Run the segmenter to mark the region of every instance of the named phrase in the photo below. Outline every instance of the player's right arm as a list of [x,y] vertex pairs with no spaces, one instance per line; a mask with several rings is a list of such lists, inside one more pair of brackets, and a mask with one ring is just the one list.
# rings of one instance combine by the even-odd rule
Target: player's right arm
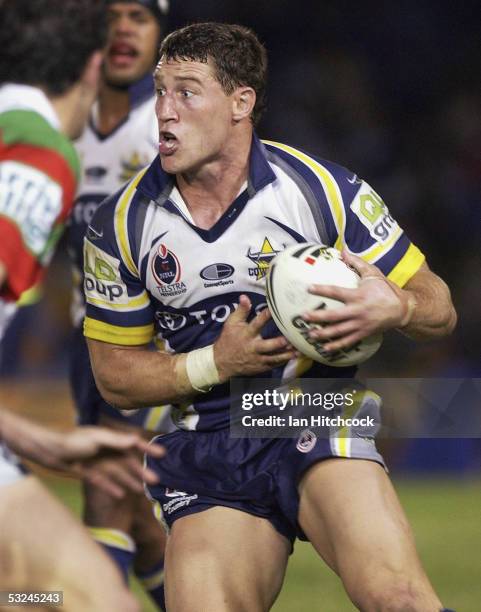
[[294,357],[295,353],[283,337],[263,339],[259,333],[270,317],[268,309],[262,311],[248,324],[247,318],[251,309],[251,302],[244,294],[240,299],[239,307],[226,320],[221,334],[213,346],[189,353],[173,354],[149,351],[146,346],[135,346],[117,345],[87,338],[93,371],[98,389],[106,401],[122,410],[150,406],[157,403],[177,403],[199,392],[199,385],[206,380],[206,386],[224,383],[234,376],[250,376],[267,371],[286,362]]
[[240,296],[239,306],[224,323],[221,334],[214,344],[188,353],[177,354],[150,351],[149,347],[154,335],[154,304],[151,296],[144,286],[134,252],[135,229],[135,185],[142,178],[142,172],[124,191],[110,198],[99,207],[87,231],[84,252],[84,285],[87,307],[84,329],[89,348],[92,367],[98,389],[107,402],[121,409],[133,409],[166,403],[178,403],[217,384],[225,383],[231,376],[254,375],[283,364],[296,355],[284,338],[263,339],[260,332],[270,316],[267,309],[247,323],[252,304],[247,296]]

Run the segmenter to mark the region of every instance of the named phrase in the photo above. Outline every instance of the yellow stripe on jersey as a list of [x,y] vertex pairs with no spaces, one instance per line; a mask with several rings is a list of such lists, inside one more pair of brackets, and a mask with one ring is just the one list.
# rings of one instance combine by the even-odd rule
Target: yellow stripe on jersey
[[283,150],[297,158],[313,170],[319,179],[325,192],[337,231],[338,237],[334,246],[339,250],[342,250],[344,243],[344,234],[346,222],[344,206],[341,193],[334,178],[326,168],[307,155],[288,145],[267,140],[263,140],[263,142]]
[[109,343],[128,346],[143,345],[148,344],[152,339],[154,332],[154,325],[150,324],[145,326],[131,327],[126,327],[116,326],[93,319],[85,316],[84,325],[84,335],[89,338]]
[[148,417],[144,421],[144,428],[150,431],[157,431],[159,425],[161,421],[164,417],[166,412],[170,407],[169,405],[163,405],[154,407],[148,410]]
[[135,552],[135,543],[130,536],[119,530],[108,528],[100,528],[90,527],[88,529],[93,538],[98,542],[105,545],[114,547],[123,550],[131,552]]
[[128,236],[128,228],[127,224],[128,212],[137,186],[144,175],[148,168],[145,168],[134,178],[120,197],[115,209],[114,222],[115,233],[121,256],[124,263],[129,270],[133,275],[138,277],[138,270],[133,260],[130,248]]
[[129,300],[128,304],[115,304],[110,301],[89,297],[85,300],[90,304],[110,310],[127,312],[141,310],[151,302],[146,291],[144,291],[139,295]]
[[160,570],[153,575],[146,578],[141,577],[137,576],[137,579],[140,583],[146,590],[150,591],[160,586],[164,583],[164,570]]
[[[352,433],[351,436],[348,425],[340,428],[335,437],[336,439],[336,451],[338,456],[341,457],[347,458],[351,456],[351,441]],[[367,390],[356,393],[354,400],[353,405],[344,410],[342,414],[342,419],[350,419],[354,418],[359,409],[360,409],[367,398],[372,398],[379,401],[379,396],[373,392],[368,390]]]
[[403,231],[400,227],[393,235],[389,240],[384,243],[376,243],[364,251],[356,254],[369,263],[374,263],[386,254],[395,243],[400,239],[403,234]]
[[411,244],[402,258],[398,263],[391,271],[388,275],[388,279],[390,280],[402,288],[414,275],[421,267],[425,260],[425,256],[415,245]]
[[39,302],[43,296],[43,287],[41,284],[37,284],[23,292],[20,297],[16,304],[18,307],[22,307],[34,304]]

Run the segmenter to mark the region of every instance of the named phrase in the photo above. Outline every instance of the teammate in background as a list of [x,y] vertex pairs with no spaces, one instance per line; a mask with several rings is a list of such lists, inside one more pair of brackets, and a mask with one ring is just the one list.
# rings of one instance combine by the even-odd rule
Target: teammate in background
[[[345,250],[344,259],[359,271],[361,282],[357,290],[315,286],[311,292],[345,301],[345,309],[304,313],[305,320],[324,324],[312,335],[325,341],[327,350],[336,350],[378,331],[399,328],[409,336],[427,340],[450,333],[457,319],[446,284],[428,268],[424,257],[390,216],[382,239],[377,224],[388,216],[388,209],[371,187],[341,166],[314,158],[287,145],[259,140],[253,130],[263,109],[267,61],[265,51],[253,33],[244,27],[208,23],[192,25],[171,34],[163,41],[155,75],[161,156],[95,213],[86,241],[87,314],[84,325],[98,387],[107,401],[122,409],[136,409],[160,402],[178,403],[180,430],[162,437],[169,454],[161,462],[149,461],[158,471],[161,484],[149,488],[171,530],[166,551],[166,595],[169,612],[269,610],[278,595],[294,537],[306,538],[340,578],[356,607],[369,612],[438,612],[443,608],[420,564],[411,532],[374,442],[352,428],[349,438],[316,439],[308,453],[293,439],[236,439],[229,436],[229,378],[262,374],[287,380],[302,372],[309,377],[337,377],[338,370],[299,358],[271,323],[265,304],[265,273],[274,254],[292,244],[314,241]],[[116,295],[98,290],[92,261],[108,263],[109,285],[119,287]],[[170,351],[154,353],[145,350],[155,331],[161,331]],[[370,409],[370,401],[357,404],[358,413]]]
[[[85,310],[83,291],[83,240],[90,220],[100,202],[114,193],[142,168],[152,161],[158,151],[158,131],[155,113],[155,93],[152,73],[156,64],[168,6],[166,0],[107,0],[110,33],[99,96],[82,137],[75,143],[84,167],[68,232],[68,247],[73,266],[74,278],[73,321],[75,328],[73,339],[71,366],[71,385],[80,423],[85,424],[101,424],[112,428],[138,432],[145,430],[158,432],[169,426],[167,410],[162,406],[125,417],[105,402],[95,386],[82,327]],[[85,502],[84,519],[92,534],[106,548],[126,576],[132,564],[137,576],[160,607],[164,605],[163,580],[163,553],[166,534],[153,516],[151,504],[144,494],[128,495],[120,502],[90,482],[84,486]],[[100,289],[116,292],[118,288],[105,277],[96,281]]]
[[[13,316],[19,296],[40,282],[71,208],[79,172],[77,156],[69,139],[79,135],[97,91],[103,50],[107,33],[104,2],[97,0],[0,0],[0,46],[2,50],[0,73],[0,336]],[[138,606],[124,585],[116,568],[79,523],[33,476],[26,475],[4,442],[9,443],[24,455],[53,467],[68,467],[106,487],[116,495],[132,486],[136,488],[135,476],[142,470],[139,458],[131,454],[146,447],[137,436],[127,436],[106,431],[79,430],[63,435],[48,431],[0,409],[0,589],[35,590],[57,589],[64,591],[64,608],[70,611],[138,610]],[[130,467],[117,468],[118,458],[124,455]]]

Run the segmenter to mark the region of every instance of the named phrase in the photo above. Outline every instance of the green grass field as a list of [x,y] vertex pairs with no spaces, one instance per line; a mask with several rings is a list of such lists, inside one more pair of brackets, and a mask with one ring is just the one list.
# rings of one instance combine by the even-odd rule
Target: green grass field
[[[428,573],[445,605],[455,608],[457,612],[481,612],[481,482],[470,480],[422,480],[396,480],[397,490],[414,530],[420,554]],[[338,579],[317,557],[310,546],[304,543],[297,543],[290,562],[284,587],[273,611],[278,612],[351,612],[355,610],[346,597]],[[74,482],[64,479],[49,480],[46,484],[68,505],[78,514],[81,504],[78,485]],[[143,612],[154,612],[154,608],[134,584],[134,588],[143,602]]]

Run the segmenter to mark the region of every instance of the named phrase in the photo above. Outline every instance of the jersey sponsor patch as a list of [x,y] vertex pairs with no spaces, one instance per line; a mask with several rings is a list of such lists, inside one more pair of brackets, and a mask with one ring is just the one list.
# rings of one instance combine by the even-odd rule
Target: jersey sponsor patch
[[102,303],[108,305],[116,304],[127,305],[129,302],[129,298],[126,285],[122,279],[119,268],[120,264],[120,260],[110,255],[87,240],[84,241],[84,271],[85,275],[84,284],[85,294],[88,302],[94,305],[101,305]]
[[257,281],[264,279],[267,274],[271,261],[280,251],[273,248],[273,247],[268,237],[265,236],[260,249],[256,251],[250,247],[246,255],[256,266],[249,268],[249,276],[255,277]]
[[0,164],[0,213],[14,222],[18,228],[26,246],[37,258],[48,261],[50,250],[48,246],[53,226],[62,209],[62,188],[48,176],[42,172],[24,164],[13,161],[5,161]]
[[372,238],[378,242],[385,243],[393,236],[401,232],[399,225],[390,214],[387,207],[379,195],[364,182],[363,185],[350,205],[351,209],[361,222],[368,230]]

